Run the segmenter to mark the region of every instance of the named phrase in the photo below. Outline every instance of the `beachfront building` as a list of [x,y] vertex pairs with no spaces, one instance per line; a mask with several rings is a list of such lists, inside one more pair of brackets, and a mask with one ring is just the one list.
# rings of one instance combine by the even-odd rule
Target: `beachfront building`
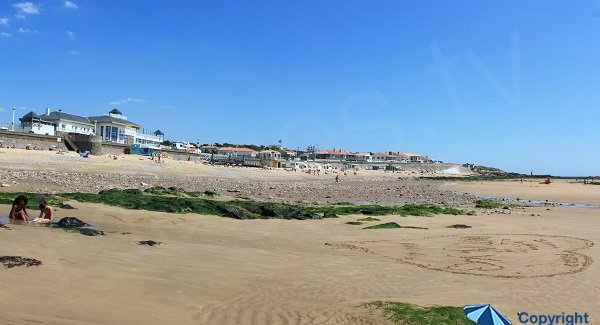
[[277,151],[273,150],[262,150],[264,151],[260,151],[258,155],[261,160],[280,160],[281,158],[281,153]]
[[55,135],[55,128],[53,124],[49,122],[42,120],[35,112],[31,112],[20,118],[21,123],[19,125],[15,125],[14,131],[19,132],[39,134],[46,135]]
[[199,148],[202,153],[215,154],[218,152],[219,147],[212,145],[204,145]]
[[316,159],[333,160],[346,160],[347,156],[352,153],[338,149],[334,149],[332,150],[327,150],[319,151],[316,155]]
[[217,149],[217,154],[222,155],[231,156],[229,157],[248,158],[253,158],[257,157],[257,152],[254,150],[247,148],[241,148],[225,147],[221,147]]
[[398,156],[392,153],[388,152],[378,152],[373,155],[373,161],[382,162],[396,161],[398,160]]
[[132,122],[117,109],[113,109],[107,115],[88,117],[89,121],[95,124],[95,134],[99,135],[103,141],[124,144],[142,144],[159,147],[164,138],[164,134],[158,135],[152,133],[148,134],[141,132],[142,126]]
[[293,150],[285,148],[281,148],[279,151],[281,154],[283,158],[287,158],[288,159],[293,160],[297,158],[297,152]]
[[372,157],[370,153],[362,153],[358,152],[360,153],[348,153],[346,156],[346,161],[364,162],[371,161],[372,159]]
[[94,123],[89,120],[88,118],[81,116],[64,112],[60,108],[58,111],[50,112],[50,109],[46,109],[46,114],[39,116],[40,119],[54,125],[56,135],[73,133],[77,134],[94,135],[95,133]]

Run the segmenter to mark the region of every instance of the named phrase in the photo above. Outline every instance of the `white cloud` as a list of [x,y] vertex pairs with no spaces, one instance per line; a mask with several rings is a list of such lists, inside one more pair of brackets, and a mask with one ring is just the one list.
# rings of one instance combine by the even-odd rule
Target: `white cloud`
[[5,17],[1,17],[3,18],[0,18],[0,26],[8,26],[9,24],[9,20],[10,22],[9,18]]
[[18,13],[14,15],[16,16],[14,17],[21,19],[26,19],[26,16],[22,14]]
[[37,30],[26,29],[21,27],[21,28],[18,29],[18,32],[21,33],[35,33],[33,34],[37,33]]
[[71,31],[68,31],[66,32],[69,39],[75,39],[76,35],[75,33]]
[[115,106],[125,105],[131,103],[139,103],[146,102],[142,99],[129,97],[125,99],[117,99],[109,103],[110,105]]
[[75,3],[71,1],[67,0],[65,0],[64,3],[64,7],[70,9],[78,9],[78,5]]
[[40,12],[40,8],[35,4],[31,2],[19,2],[21,3],[16,3],[12,6],[18,10],[18,12],[16,16],[19,18],[24,18],[26,14],[32,15],[33,14],[39,14]]
[[2,107],[0,107],[0,112],[4,112],[5,109]]
[[72,50],[68,53],[73,56],[78,56],[80,55],[80,51],[76,50]]
[[4,32],[0,32],[0,36],[3,37],[10,37],[13,35],[10,33]]

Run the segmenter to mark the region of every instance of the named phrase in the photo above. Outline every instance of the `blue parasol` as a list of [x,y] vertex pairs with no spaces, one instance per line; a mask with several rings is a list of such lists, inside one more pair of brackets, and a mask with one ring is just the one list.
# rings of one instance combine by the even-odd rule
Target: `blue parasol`
[[511,324],[510,320],[496,310],[489,304],[482,304],[480,305],[468,305],[464,307],[464,314],[471,320],[481,325],[509,325]]

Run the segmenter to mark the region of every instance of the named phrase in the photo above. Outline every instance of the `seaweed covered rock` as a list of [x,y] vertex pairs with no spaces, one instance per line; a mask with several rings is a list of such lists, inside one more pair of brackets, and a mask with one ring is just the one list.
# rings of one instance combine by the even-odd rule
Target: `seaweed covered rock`
[[95,230],[97,229],[87,228],[81,228],[80,230],[80,234],[88,236],[96,236],[100,235],[104,236],[105,235],[103,231]]
[[448,228],[463,229],[471,228],[473,227],[463,224],[456,224],[454,225],[448,226]]
[[219,206],[218,205],[219,210],[227,217],[229,217],[237,219],[246,219],[245,213],[244,210],[235,206],[227,204],[223,204]]
[[55,224],[59,227],[66,228],[79,228],[83,227],[90,226],[90,225],[77,218],[73,217],[65,217],[61,219]]
[[271,218],[276,218],[279,216],[276,210],[272,206],[266,205],[264,206],[260,206],[260,212],[261,216]]
[[5,268],[11,268],[20,266],[24,266],[28,267],[33,266],[37,266],[42,265],[42,262],[38,260],[30,258],[20,257],[22,256],[0,256],[0,263],[4,265]]
[[310,213],[308,212],[304,215],[306,215],[308,219],[314,219],[312,220],[321,219],[323,218],[319,215],[315,213]]
[[139,240],[138,245],[155,246],[162,244],[161,242],[157,242],[153,240],[146,240],[144,241],[140,241]]
[[323,218],[338,218],[338,217],[335,213],[331,211],[328,211],[324,213]]

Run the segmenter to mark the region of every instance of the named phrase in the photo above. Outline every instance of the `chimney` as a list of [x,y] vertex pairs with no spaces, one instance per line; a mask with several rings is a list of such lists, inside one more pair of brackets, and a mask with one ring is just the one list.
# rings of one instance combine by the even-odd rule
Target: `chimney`
[[50,107],[49,109],[47,106],[45,115],[49,115],[50,113]]

